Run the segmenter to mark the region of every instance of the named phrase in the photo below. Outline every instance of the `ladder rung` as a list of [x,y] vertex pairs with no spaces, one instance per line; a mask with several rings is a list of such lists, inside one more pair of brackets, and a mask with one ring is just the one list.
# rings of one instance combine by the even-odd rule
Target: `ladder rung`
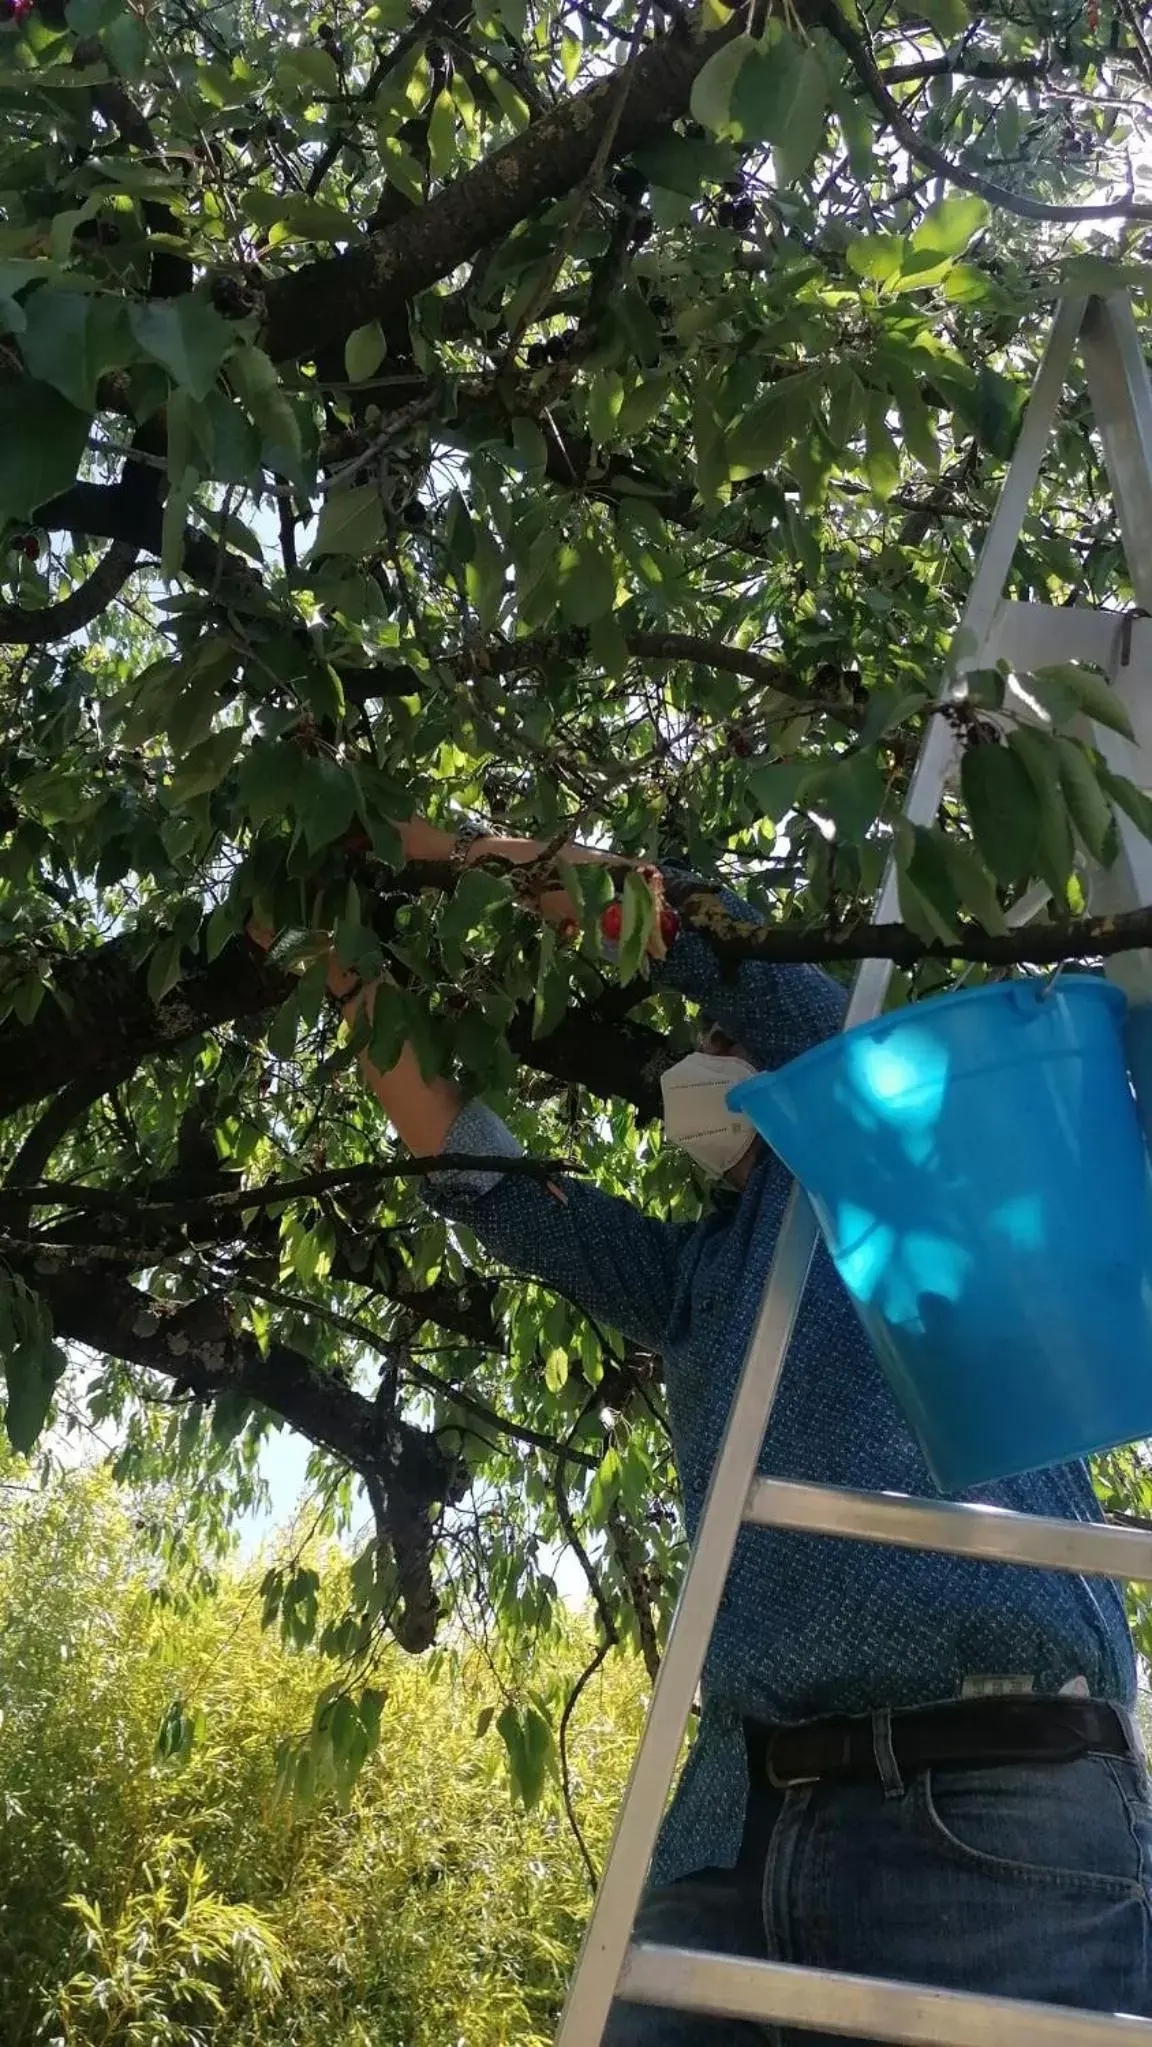
[[629,1949],[616,1994],[640,2003],[722,2017],[751,2020],[893,2043],[893,2047],[1028,2047],[1111,2047],[1124,2040],[1152,2043],[1152,2020],[989,1996],[637,1942]]
[[1152,1533],[1101,1524],[1030,1515],[986,1505],[928,1500],[892,1493],[874,1493],[764,1478],[752,1482],[744,1519],[756,1525],[936,1551],[985,1560],[1109,1578],[1152,1581]]

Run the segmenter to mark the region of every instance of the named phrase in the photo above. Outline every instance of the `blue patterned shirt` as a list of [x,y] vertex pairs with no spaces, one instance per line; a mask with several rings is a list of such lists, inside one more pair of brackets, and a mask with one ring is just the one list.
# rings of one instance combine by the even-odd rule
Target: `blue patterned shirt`
[[[651,1877],[660,1884],[702,1867],[732,1867],[738,1855],[748,1786],[741,1718],[791,1724],[819,1716],[925,1704],[1009,1681],[1047,1695],[1071,1686],[1128,1706],[1136,1693],[1134,1657],[1119,1590],[1111,1583],[924,1552],[775,1530],[742,1530],[705,1667],[698,1734],[662,1830]],[[581,1181],[565,1181],[563,1202],[538,1181],[509,1175],[443,1175],[429,1196],[438,1211],[465,1222],[494,1256],[663,1355],[670,1426],[689,1534],[694,1535],[782,1221],[791,1176],[768,1154],[728,1211],[683,1225],[657,1220]],[[824,1247],[814,1260],[759,1463],[761,1474],[820,1484],[930,1496],[938,1492]],[[704,938],[682,932],[653,978],[693,1000],[764,1069],[776,1068],[840,1028],[844,991],[814,968],[746,962],[725,978]],[[1086,1466],[1076,1463],[981,1488],[963,1496],[1022,1511],[1084,1521],[1101,1519]],[[490,1109],[472,1103],[460,1115],[445,1148],[491,1154],[519,1147]],[[753,914],[728,896],[733,913]]]

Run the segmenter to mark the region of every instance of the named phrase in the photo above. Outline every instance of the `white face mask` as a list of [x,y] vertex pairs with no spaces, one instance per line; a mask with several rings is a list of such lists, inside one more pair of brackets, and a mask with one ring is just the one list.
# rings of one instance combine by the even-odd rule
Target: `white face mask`
[[754,1076],[758,1070],[738,1056],[711,1054],[695,1051],[666,1070],[661,1077],[665,1130],[668,1141],[683,1149],[711,1177],[722,1177],[748,1152],[757,1135],[754,1126],[745,1115],[735,1113],[726,1106],[727,1093],[740,1081]]

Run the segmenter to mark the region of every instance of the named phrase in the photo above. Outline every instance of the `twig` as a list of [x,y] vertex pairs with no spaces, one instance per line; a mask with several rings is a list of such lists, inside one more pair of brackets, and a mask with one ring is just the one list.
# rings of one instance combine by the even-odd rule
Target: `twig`
[[834,0],[815,0],[812,19],[822,25],[848,56],[869,95],[908,155],[944,178],[1025,219],[1062,223],[1121,218],[1152,221],[1152,203],[1120,199],[1095,205],[1059,205],[1015,193],[956,162],[918,133],[891,92],[861,36],[849,23]]
[[172,1196],[159,1183],[156,1193],[77,1186],[66,1182],[46,1182],[12,1190],[0,1188],[0,1207],[17,1200],[21,1206],[57,1205],[110,1213],[181,1211],[193,1208],[247,1209],[273,1206],[295,1199],[311,1197],[339,1187],[371,1186],[381,1180],[427,1176],[443,1171],[504,1172],[534,1179],[577,1174],[588,1169],[559,1160],[448,1153],[322,1171],[290,1181]]
[[581,1673],[565,1703],[558,1732],[558,1745],[561,1768],[561,1785],[566,1814],[586,1870],[593,1896],[598,1888],[599,1875],[588,1848],[575,1811],[571,1790],[571,1777],[568,1756],[567,1739],[572,1716],[587,1685],[606,1659],[614,1643],[605,1637],[596,1649],[589,1663]]

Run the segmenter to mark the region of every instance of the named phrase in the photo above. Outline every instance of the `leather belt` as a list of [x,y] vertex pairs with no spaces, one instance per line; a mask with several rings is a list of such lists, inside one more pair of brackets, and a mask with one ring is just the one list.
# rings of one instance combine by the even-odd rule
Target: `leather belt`
[[[1125,1716],[1109,1704],[1090,1700],[1017,1696],[953,1702],[892,1712],[890,1719],[891,1752],[902,1776],[928,1768],[1070,1762],[1091,1753],[1128,1757],[1137,1755]],[[880,1777],[873,1731],[874,1715],[814,1721],[795,1727],[777,1727],[746,1720],[744,1726],[752,1782],[781,1789],[832,1779]]]

